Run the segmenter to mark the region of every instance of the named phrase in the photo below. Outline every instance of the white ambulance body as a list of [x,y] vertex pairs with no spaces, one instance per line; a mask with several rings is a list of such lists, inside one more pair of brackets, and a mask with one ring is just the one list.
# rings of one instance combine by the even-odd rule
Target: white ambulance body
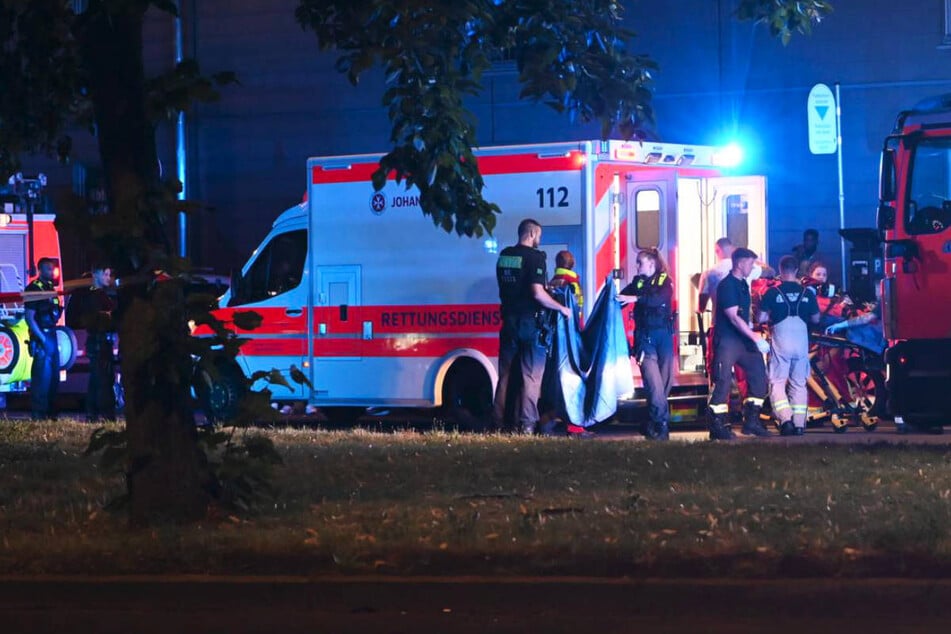
[[516,242],[516,227],[523,218],[535,218],[543,227],[542,248],[548,255],[549,276],[554,270],[555,253],[566,248],[574,254],[588,310],[612,269],[623,271],[622,287],[635,274],[634,257],[640,248],[656,246],[668,262],[676,291],[676,386],[702,395],[707,390],[696,320],[696,277],[715,263],[714,242],[725,235],[765,257],[766,196],[763,176],[722,177],[716,148],[655,143],[597,141],[483,148],[476,152],[485,182],[484,197],[502,208],[493,237],[469,238],[446,233],[420,211],[417,191],[389,181],[383,190],[375,193],[369,179],[381,155],[342,156],[307,160],[307,201],[282,213],[221,301],[221,319],[234,310],[254,310],[264,317],[259,329],[238,332],[249,339],[238,358],[242,375],[275,368],[288,373],[293,365],[309,377],[313,389],[295,384],[292,389],[271,386],[276,400],[303,400],[314,406],[460,406],[484,415],[497,379],[499,312],[495,268],[498,250]]

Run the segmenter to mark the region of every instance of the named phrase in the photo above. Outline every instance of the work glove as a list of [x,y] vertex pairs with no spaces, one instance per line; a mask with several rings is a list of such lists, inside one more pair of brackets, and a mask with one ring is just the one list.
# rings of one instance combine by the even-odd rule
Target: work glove
[[848,325],[846,321],[835,323],[827,327],[825,332],[830,335],[842,330],[848,329]]
[[756,340],[756,346],[758,350],[761,354],[767,354],[770,350],[770,344],[764,339],[761,338]]

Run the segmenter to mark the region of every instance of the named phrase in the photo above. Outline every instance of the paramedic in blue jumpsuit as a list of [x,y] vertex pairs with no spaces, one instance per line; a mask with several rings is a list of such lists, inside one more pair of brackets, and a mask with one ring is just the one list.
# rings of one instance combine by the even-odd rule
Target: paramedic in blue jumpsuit
[[[570,310],[555,300],[546,290],[547,277],[545,253],[538,250],[542,231],[541,225],[533,219],[525,219],[518,226],[518,244],[504,248],[498,257],[496,270],[501,304],[502,325],[500,330],[499,367],[499,378],[494,400],[493,422],[497,429],[533,434],[539,419],[538,404],[548,351],[543,343],[539,312],[544,309],[556,311],[566,317],[570,316]],[[518,379],[517,425],[507,415],[512,379]],[[513,376],[512,367],[518,368],[519,376]]]
[[656,249],[640,251],[636,260],[638,275],[616,296],[622,304],[634,303],[635,330],[634,335],[634,354],[640,369],[648,399],[650,420],[645,430],[645,436],[654,440],[669,440],[669,407],[668,398],[671,390],[673,358],[672,308],[673,288],[666,266]]
[[769,437],[769,432],[758,418],[767,393],[766,370],[763,355],[769,352],[770,346],[751,326],[751,298],[750,287],[746,280],[751,272],[757,257],[753,251],[745,248],[738,248],[731,254],[733,269],[718,285],[716,291],[716,305],[713,368],[713,387],[709,402],[709,432],[711,440],[730,440],[734,435],[727,425],[729,410],[728,401],[733,379],[733,366],[739,366],[745,371],[748,385],[748,393],[743,405],[743,434]]
[[[59,297],[55,295],[46,298],[25,300],[25,319],[29,328],[32,358],[30,392],[31,396],[31,412],[33,420],[56,419],[54,404],[57,393],[59,378],[59,352],[55,328],[62,311],[62,305]],[[40,275],[24,289],[24,293],[39,292],[56,293],[54,277],[55,262],[52,258],[43,257],[36,263]]]

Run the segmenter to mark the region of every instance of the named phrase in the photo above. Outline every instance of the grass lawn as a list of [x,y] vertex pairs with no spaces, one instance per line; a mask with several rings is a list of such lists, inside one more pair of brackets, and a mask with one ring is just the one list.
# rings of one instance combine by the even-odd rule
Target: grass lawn
[[871,575],[936,576],[951,573],[951,450],[944,447],[892,445],[834,446],[744,442],[738,444],[609,442],[410,432],[392,434],[287,430],[269,431],[286,461],[277,473],[278,500],[254,516],[239,517],[218,509],[200,525],[129,531],[122,516],[103,512],[102,505],[122,490],[120,480],[100,478],[95,460],[81,455],[92,428],[69,422],[38,424],[0,420],[0,574],[43,573],[114,574],[140,573],[305,574],[345,573],[470,574],[554,574],[660,576],[776,576]]

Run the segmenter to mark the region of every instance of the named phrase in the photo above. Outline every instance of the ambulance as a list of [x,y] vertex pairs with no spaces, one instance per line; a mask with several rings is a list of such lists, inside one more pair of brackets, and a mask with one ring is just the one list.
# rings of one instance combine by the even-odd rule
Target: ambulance
[[[3,206],[0,216],[0,406],[5,403],[5,395],[12,392],[23,392],[28,389],[32,362],[28,344],[29,330],[24,317],[24,289],[36,275],[36,262],[41,256],[54,259],[54,279],[62,302],[63,284],[60,266],[61,257],[58,233],[54,224],[55,214],[43,212],[45,176],[25,177],[19,173],[10,178],[6,186],[0,189],[0,200]],[[61,319],[60,325],[55,328],[60,355],[60,380],[65,381],[67,371],[74,363],[77,353],[76,339],[72,331],[64,326]]]
[[588,308],[614,271],[621,286],[635,275],[635,254],[642,248],[657,247],[669,265],[676,289],[676,396],[701,400],[707,389],[698,329],[696,283],[701,272],[715,264],[714,242],[724,235],[766,257],[766,184],[763,176],[728,176],[730,152],[717,147],[610,140],[480,148],[476,153],[485,184],[483,196],[501,208],[493,234],[471,239],[443,231],[421,212],[417,190],[389,180],[383,189],[375,192],[370,180],[382,155],[354,155],[308,159],[306,200],[282,213],[220,300],[219,318],[228,323],[234,311],[255,311],[264,321],[254,330],[231,329],[246,340],[234,365],[220,366],[212,386],[204,394],[205,408],[217,417],[233,412],[244,379],[259,371],[302,371],[311,385],[270,386],[276,401],[304,401],[311,406],[358,414],[368,407],[440,407],[481,417],[488,413],[497,379],[498,332],[501,324],[495,270],[498,251],[517,241],[516,227],[524,217],[539,220],[550,275],[558,250],[572,251]]

